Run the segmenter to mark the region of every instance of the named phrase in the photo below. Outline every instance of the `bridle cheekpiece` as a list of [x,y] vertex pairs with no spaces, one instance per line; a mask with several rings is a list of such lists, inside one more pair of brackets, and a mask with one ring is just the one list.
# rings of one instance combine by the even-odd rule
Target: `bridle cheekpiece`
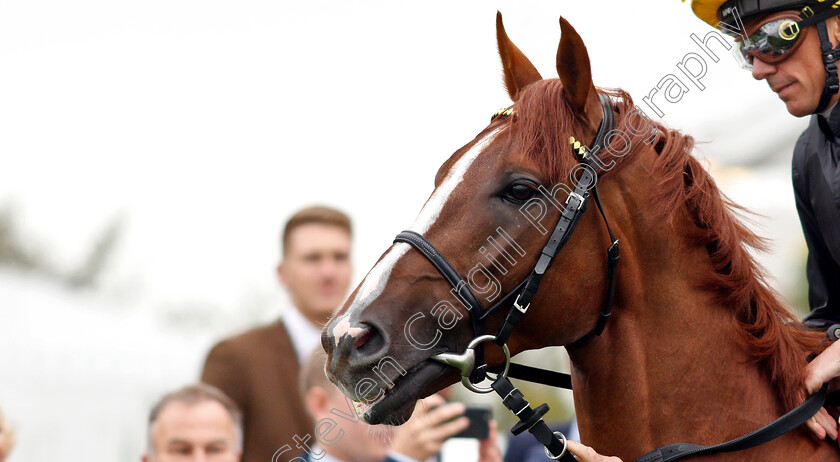
[[[608,230],[611,245],[608,249],[608,286],[606,299],[595,328],[574,343],[579,344],[601,333],[610,315],[614,296],[619,251],[618,242],[609,225],[597,192],[596,170],[597,166],[588,154],[599,147],[606,145],[606,137],[615,126],[615,114],[609,95],[599,94],[603,117],[591,148],[571,137],[570,143],[573,150],[587,168],[583,168],[574,188],[565,200],[566,205],[537,262],[527,277],[499,300],[482,312],[481,304],[464,279],[435,247],[424,236],[409,230],[399,233],[393,241],[409,244],[421,253],[441,273],[467,308],[473,329],[473,338],[464,353],[439,353],[430,358],[460,370],[463,384],[471,390],[480,393],[494,391],[502,397],[502,402],[521,420],[511,431],[515,435],[528,429],[546,448],[546,455],[552,459],[574,460],[566,450],[565,437],[552,432],[541,418],[550,409],[546,403],[533,410],[520,391],[508,380],[509,376],[545,383],[545,377],[541,380],[532,378],[535,370],[544,377],[550,376],[551,384],[571,382],[565,374],[512,364],[506,343],[516,325],[529,308],[544,275],[559,252],[569,239],[585,209],[590,196],[590,189]],[[476,385],[486,378],[488,373],[481,344],[491,340],[505,350],[506,359],[502,369],[493,379],[492,387],[480,387]],[[509,311],[495,335],[487,335],[487,321],[490,316],[506,307]],[[515,114],[512,107],[496,111],[490,121]],[[509,371],[510,366],[517,366]]]

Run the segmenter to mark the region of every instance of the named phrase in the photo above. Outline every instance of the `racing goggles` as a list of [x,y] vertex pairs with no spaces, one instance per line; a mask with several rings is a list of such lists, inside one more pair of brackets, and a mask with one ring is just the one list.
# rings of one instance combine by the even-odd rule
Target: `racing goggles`
[[774,14],[747,28],[746,37],[742,36],[736,37],[734,54],[743,68],[751,70],[754,59],[757,58],[766,63],[776,63],[789,58],[802,42],[807,29],[801,29],[799,24],[801,19],[796,13],[788,11]]

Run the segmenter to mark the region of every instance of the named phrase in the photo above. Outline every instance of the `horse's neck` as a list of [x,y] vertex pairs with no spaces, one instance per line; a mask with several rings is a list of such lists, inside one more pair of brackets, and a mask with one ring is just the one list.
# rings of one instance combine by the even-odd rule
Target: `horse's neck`
[[679,282],[667,279],[654,284],[647,280],[647,289],[633,295],[636,300],[622,299],[614,308],[614,315],[603,335],[581,350],[572,350],[575,405],[583,438],[612,454],[637,457],[647,450],[675,442],[716,443],[745,434],[781,415],[782,408],[763,372],[750,359],[739,345],[731,316],[690,291]]
[[[582,346],[568,350],[572,359],[574,395],[582,438],[604,452],[620,455],[626,460],[656,447],[678,442],[714,444],[743,435],[777,418],[784,410],[764,371],[749,357],[730,307],[721,306],[710,294],[698,289],[698,283],[713,270],[705,247],[675,237],[680,230],[671,230],[655,216],[644,214],[646,204],[633,202],[635,194],[611,194],[625,202],[614,206],[624,208],[628,213],[623,225],[624,237],[616,303],[604,333]],[[765,449],[780,449],[778,440],[744,458],[744,453],[735,454],[733,460],[746,460]],[[690,217],[677,217],[674,227],[688,226]],[[617,182],[614,188],[631,187]],[[808,440],[800,432],[793,437]],[[813,449],[813,443],[805,441],[805,445]]]

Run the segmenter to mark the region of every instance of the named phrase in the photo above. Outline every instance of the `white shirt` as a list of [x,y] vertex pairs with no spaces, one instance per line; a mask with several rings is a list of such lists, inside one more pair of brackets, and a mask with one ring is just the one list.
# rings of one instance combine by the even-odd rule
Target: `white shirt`
[[302,365],[315,349],[320,346],[320,338],[321,330],[302,315],[296,307],[290,306],[284,313],[282,319],[287,331],[289,335],[300,364]]

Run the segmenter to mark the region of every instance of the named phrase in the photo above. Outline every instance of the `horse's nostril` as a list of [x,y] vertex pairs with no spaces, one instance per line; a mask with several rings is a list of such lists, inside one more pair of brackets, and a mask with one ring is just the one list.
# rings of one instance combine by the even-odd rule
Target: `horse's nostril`
[[352,328],[350,333],[353,333],[353,349],[358,356],[362,357],[374,355],[382,349],[385,345],[385,339],[380,330],[375,326],[367,324],[362,324],[354,333]]
[[387,339],[383,334],[382,330],[372,324],[361,322],[351,326],[347,326],[337,337],[330,337],[335,343],[332,352],[333,370],[341,364],[348,365],[353,367],[369,365],[371,361],[377,361],[382,352],[387,349]]
[[368,342],[375,332],[373,328],[366,326],[364,329],[363,333],[356,338],[354,342],[354,348],[359,349]]

